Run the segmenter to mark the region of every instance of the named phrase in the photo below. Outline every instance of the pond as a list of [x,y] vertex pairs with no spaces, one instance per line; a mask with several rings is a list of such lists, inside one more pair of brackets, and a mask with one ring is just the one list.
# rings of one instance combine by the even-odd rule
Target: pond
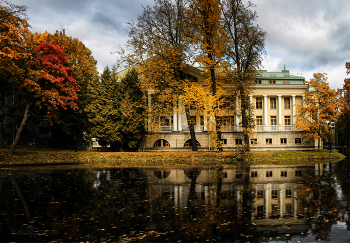
[[202,242],[206,241],[231,242],[349,242],[350,219],[349,210],[350,201],[349,160],[336,163],[326,163],[311,165],[268,165],[231,167],[141,168],[83,169],[67,166],[37,167],[0,167],[0,241],[67,241],[160,242]]

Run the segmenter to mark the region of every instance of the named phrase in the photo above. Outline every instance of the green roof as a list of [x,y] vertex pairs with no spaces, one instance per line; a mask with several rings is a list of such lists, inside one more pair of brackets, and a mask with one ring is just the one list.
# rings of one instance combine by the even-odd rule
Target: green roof
[[266,70],[258,70],[257,73],[256,79],[263,80],[294,80],[305,81],[305,79],[304,77],[295,75],[289,74],[289,70],[283,70],[280,72],[269,72]]

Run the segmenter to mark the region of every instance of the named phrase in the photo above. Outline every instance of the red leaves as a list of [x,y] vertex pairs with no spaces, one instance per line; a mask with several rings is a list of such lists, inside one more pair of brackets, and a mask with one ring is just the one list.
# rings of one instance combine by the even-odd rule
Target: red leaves
[[[29,66],[29,78],[25,79],[24,86],[29,92],[33,93],[35,98],[41,102],[40,106],[44,105],[48,105],[57,110],[60,107],[64,109],[70,108],[75,109],[78,107],[75,101],[78,99],[76,91],[78,87],[76,80],[72,75],[72,69],[66,65],[67,58],[64,54],[63,50],[60,46],[42,41],[34,50],[33,55],[34,59],[28,62]],[[48,115],[47,118],[52,119],[53,117]]]

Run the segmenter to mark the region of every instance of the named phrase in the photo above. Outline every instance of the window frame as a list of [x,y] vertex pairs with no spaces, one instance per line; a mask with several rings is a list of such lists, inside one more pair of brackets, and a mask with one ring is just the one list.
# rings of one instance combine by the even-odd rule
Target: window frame
[[277,102],[276,97],[270,97],[270,109],[273,110],[277,109]]
[[255,106],[257,106],[254,108],[258,109],[262,109],[263,108],[262,97],[256,97],[256,101],[255,104],[256,102]]
[[284,109],[288,110],[292,108],[289,107],[291,107],[290,102],[290,97],[284,97]]

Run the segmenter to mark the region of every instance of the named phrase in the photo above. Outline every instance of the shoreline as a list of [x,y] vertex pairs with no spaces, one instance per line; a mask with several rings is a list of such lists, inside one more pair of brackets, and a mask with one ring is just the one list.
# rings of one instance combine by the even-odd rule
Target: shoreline
[[262,152],[249,152],[244,156],[238,152],[185,152],[181,153],[175,152],[106,152],[84,151],[73,152],[75,150],[47,149],[21,148],[17,148],[14,156],[7,156],[7,148],[0,148],[0,167],[9,166],[32,166],[55,165],[71,165],[78,164],[82,166],[101,167],[131,167],[140,166],[144,167],[175,166],[213,166],[218,165],[222,166],[251,165],[291,165],[310,164],[336,162],[347,157],[335,150],[329,153],[329,150],[311,151],[284,151]]

